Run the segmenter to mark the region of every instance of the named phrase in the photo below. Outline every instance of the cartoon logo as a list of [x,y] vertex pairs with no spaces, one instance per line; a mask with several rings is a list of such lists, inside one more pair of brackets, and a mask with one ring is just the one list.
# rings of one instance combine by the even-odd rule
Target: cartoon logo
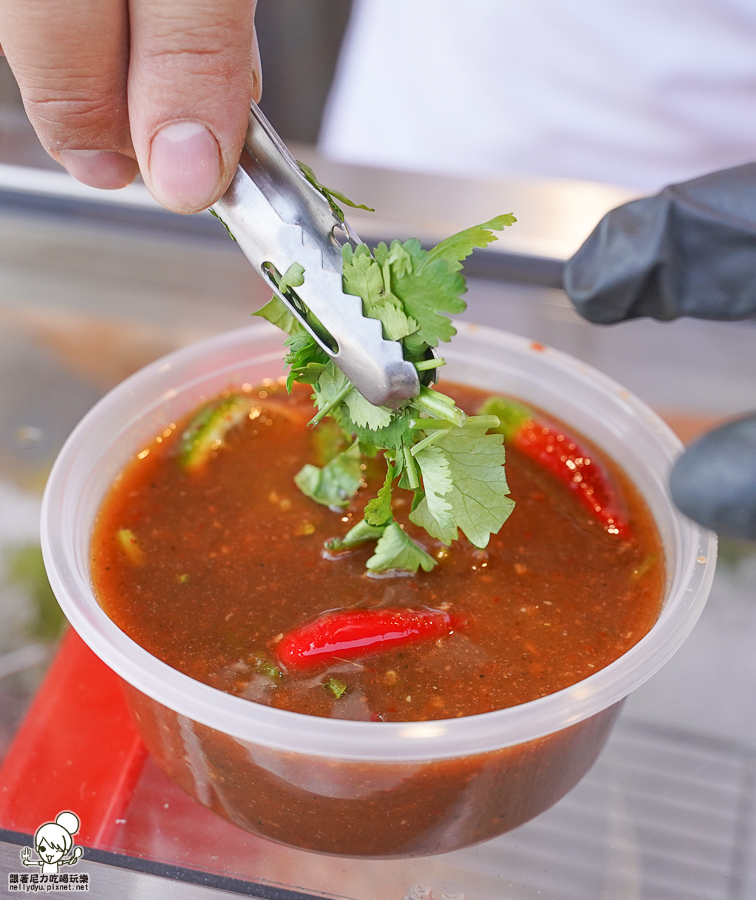
[[42,824],[37,830],[34,836],[34,849],[37,855],[36,859],[32,859],[32,850],[29,846],[22,849],[20,854],[22,866],[40,868],[40,872],[32,874],[20,873],[10,873],[9,878],[9,890],[25,892],[76,891],[89,891],[89,878],[87,874],[60,873],[61,867],[76,865],[83,854],[83,848],[74,845],[73,836],[79,831],[80,821],[77,815],[70,811],[61,811],[54,821]]

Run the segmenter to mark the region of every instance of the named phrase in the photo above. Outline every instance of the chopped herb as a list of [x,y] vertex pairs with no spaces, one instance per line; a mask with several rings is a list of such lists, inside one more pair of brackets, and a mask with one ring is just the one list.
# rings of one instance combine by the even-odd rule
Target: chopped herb
[[274,295],[266,305],[252,314],[265,319],[288,334],[291,335],[301,331],[301,327],[296,319],[277,295]]
[[415,572],[420,568],[428,572],[436,565],[435,560],[416,543],[406,533],[398,524],[394,522],[386,527],[378,541],[374,555],[367,561],[366,566],[371,572],[378,573],[394,570]]
[[362,471],[360,467],[361,455],[358,441],[355,441],[348,449],[338,454],[322,468],[308,464],[303,467],[295,477],[295,483],[304,494],[319,503],[331,507],[346,507],[362,482]]
[[374,208],[361,204],[357,204],[338,191],[328,188],[319,182],[315,174],[311,168],[300,160],[296,162],[308,182],[325,197],[334,215],[338,218],[340,222],[344,223],[344,213],[335,201],[336,200],[352,208],[373,212]]
[[[491,534],[498,531],[513,509],[503,468],[504,452],[502,435],[486,433],[499,422],[494,416],[468,418],[452,399],[424,384],[418,396],[394,408],[376,407],[366,401],[313,338],[307,333],[276,297],[257,313],[287,332],[288,389],[295,381],[312,385],[317,413],[309,424],[316,425],[329,415],[342,432],[347,446],[321,466],[306,465],[294,479],[301,490],[314,501],[344,509],[364,483],[360,466],[362,456],[382,454],[387,465],[387,476],[377,496],[367,503],[364,520],[356,523],[344,538],[330,540],[325,547],[330,550],[349,549],[368,541],[378,541],[366,567],[372,572],[431,570],[437,562],[393,521],[391,495],[394,482],[415,492],[410,520],[446,545],[463,533],[476,547],[486,547]],[[343,283],[345,292],[361,297],[364,315],[381,321],[384,338],[402,343],[404,354],[422,373],[444,364],[431,358],[431,348],[454,337],[455,329],[449,316],[464,311],[466,284],[461,272],[463,259],[497,239],[494,233],[516,222],[508,213],[454,235],[427,252],[416,239],[379,244],[372,252],[367,245],[347,243],[343,248]],[[324,196],[341,223],[345,219],[336,201],[367,210],[321,184],[308,166],[299,163],[305,178]],[[294,287],[303,270],[290,268],[279,283]]]
[[382,535],[385,529],[385,526],[373,526],[369,524],[363,519],[358,522],[343,538],[335,538],[330,540],[325,543],[325,549],[332,551],[348,550],[372,540],[378,540]]
[[387,465],[387,474],[384,484],[379,491],[377,497],[369,501],[365,509],[365,521],[369,526],[379,527],[389,525],[393,518],[392,516],[391,499],[392,485],[395,473],[393,465],[389,462]]
[[294,262],[288,268],[278,283],[278,287],[281,293],[285,293],[292,288],[301,286],[305,282],[304,273],[304,268],[298,263]]
[[209,210],[210,214],[219,220],[224,227],[230,238],[235,242],[237,242],[235,237],[226,223],[216,211],[211,208]]
[[143,551],[133,531],[129,529],[118,529],[117,536],[117,540],[119,545],[129,560],[135,565],[141,565],[144,561],[144,556]]
[[330,677],[328,681],[324,685],[325,688],[331,691],[336,699],[340,699],[347,690],[348,686],[340,680],[334,677]]
[[279,680],[283,678],[283,674],[267,654],[263,652],[253,652],[248,659],[249,664],[257,673],[273,680]]

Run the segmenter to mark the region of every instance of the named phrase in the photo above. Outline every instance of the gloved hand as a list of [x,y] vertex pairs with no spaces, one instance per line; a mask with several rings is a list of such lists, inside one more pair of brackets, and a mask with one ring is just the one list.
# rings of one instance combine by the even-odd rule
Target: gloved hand
[[[668,187],[658,195],[629,203],[608,213],[566,266],[564,282],[566,291],[582,316],[595,323],[610,323],[645,316],[667,321],[682,316],[722,320],[737,320],[756,316],[756,164],[748,164]],[[725,536],[756,540],[756,413],[719,427],[690,446],[676,464],[671,477],[672,496],[680,509],[693,519]]]

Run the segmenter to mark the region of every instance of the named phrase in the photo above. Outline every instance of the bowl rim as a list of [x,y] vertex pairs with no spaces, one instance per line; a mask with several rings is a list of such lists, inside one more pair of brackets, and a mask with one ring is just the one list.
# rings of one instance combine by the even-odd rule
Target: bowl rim
[[[227,694],[184,675],[144,650],[115,625],[97,603],[88,576],[75,559],[73,529],[65,519],[77,505],[75,467],[93,429],[107,412],[152,386],[158,377],[234,347],[250,347],[250,362],[256,345],[271,348],[282,333],[266,323],[256,324],[218,335],[171,353],[135,373],[103,397],[71,433],[54,464],[43,497],[41,523],[42,551],[52,588],[67,618],[85,642],[112,670],[138,690],[183,716],[252,744],[288,752],[339,759],[382,762],[403,762],[461,757],[525,743],[574,725],[616,704],[656,672],[671,657],[689,633],[703,609],[713,579],[716,556],[716,536],[688,519],[673,507],[661,482],[673,518],[676,543],[686,549],[681,583],[674,584],[658,620],[646,636],[614,662],[572,686],[518,706],[466,717],[418,722],[366,722],[320,718],[261,705]],[[646,430],[670,464],[683,445],[655,412],[615,381],[570,355],[516,335],[464,322],[454,322],[460,334],[513,354],[536,353],[554,371],[586,383],[623,405]]]

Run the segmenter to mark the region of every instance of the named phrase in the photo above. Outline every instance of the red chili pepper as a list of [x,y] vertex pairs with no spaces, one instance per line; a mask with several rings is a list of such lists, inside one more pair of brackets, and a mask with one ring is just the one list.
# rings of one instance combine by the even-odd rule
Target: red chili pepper
[[576,496],[608,533],[624,539],[631,537],[626,514],[618,504],[610,477],[591,452],[583,449],[577,440],[559,427],[538,421],[534,412],[524,405],[501,398],[489,398],[480,412],[498,416],[501,424],[497,431],[503,434],[506,441],[525,455],[542,466]]
[[336,659],[352,659],[451,634],[460,623],[447,613],[440,610],[385,609],[365,610],[359,609],[329,613],[285,635],[277,645],[276,652],[280,662],[290,670],[313,668]]

